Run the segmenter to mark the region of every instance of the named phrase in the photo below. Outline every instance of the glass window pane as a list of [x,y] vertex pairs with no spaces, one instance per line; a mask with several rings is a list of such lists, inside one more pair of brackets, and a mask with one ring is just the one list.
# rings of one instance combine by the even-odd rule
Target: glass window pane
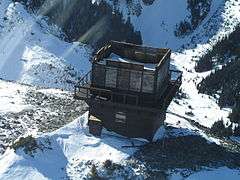
[[108,67],[107,69],[106,67],[106,87],[115,88],[116,88],[117,74],[117,68]]
[[92,83],[95,87],[96,86],[104,87],[105,83],[105,67],[101,65],[95,64],[94,65],[92,71]]
[[122,69],[119,69],[118,78],[118,88],[124,90],[128,90],[129,88],[129,84],[130,74],[129,70],[124,69],[120,68]]
[[144,71],[143,76],[143,81],[142,92],[151,93],[153,93],[154,87],[154,73],[150,72],[148,72]]
[[130,90],[138,92],[140,92],[141,88],[141,86],[142,72],[140,71],[136,71],[132,70],[130,74]]

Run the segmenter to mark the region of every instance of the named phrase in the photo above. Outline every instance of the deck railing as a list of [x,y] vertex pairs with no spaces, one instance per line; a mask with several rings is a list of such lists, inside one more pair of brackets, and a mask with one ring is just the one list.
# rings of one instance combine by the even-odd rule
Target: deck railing
[[[168,106],[182,82],[182,72],[180,71],[174,70],[170,70],[171,75],[171,79],[169,83],[169,86],[165,91],[159,101],[150,103],[144,102],[141,101],[141,94],[137,95],[131,95],[133,94],[115,92],[111,90],[93,87],[91,87],[90,78],[91,80],[91,71],[86,74],[79,82],[77,86],[75,86],[75,98],[83,100],[93,100],[110,101],[114,103],[126,104],[129,105],[146,107],[153,107],[151,108],[158,106],[159,103],[161,107],[163,107]],[[157,96],[155,100],[158,100]]]
[[170,73],[171,81],[175,83],[182,83],[182,72],[178,70],[170,70]]
[[75,87],[83,86],[87,84],[90,84],[91,82],[91,72],[93,71],[90,71],[82,77],[80,79],[78,82],[78,83]]

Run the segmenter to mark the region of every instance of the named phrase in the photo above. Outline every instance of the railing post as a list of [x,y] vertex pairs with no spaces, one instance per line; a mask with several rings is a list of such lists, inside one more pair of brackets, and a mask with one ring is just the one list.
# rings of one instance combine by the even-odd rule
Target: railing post
[[139,96],[137,94],[136,99],[136,105],[138,105],[139,101]]
[[124,97],[123,101],[124,99],[124,104],[126,104],[126,95],[125,93],[123,99]]
[[113,102],[113,93],[111,91],[111,102]]

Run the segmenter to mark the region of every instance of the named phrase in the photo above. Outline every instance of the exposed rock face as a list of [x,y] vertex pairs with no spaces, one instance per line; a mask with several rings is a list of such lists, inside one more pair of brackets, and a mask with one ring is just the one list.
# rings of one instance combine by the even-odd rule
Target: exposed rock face
[[69,41],[79,41],[90,44],[96,47],[100,47],[108,41],[111,40],[116,40],[130,42],[138,44],[142,43],[140,32],[136,32],[130,22],[130,21],[125,22],[122,18],[121,14],[117,12],[113,12],[112,8],[104,1],[97,3],[93,3],[88,0],[60,0],[56,1],[46,0],[23,0],[22,2],[26,5],[29,10],[41,15],[48,16],[50,23],[56,24],[63,29],[67,36]]
[[199,24],[207,15],[210,10],[212,0],[188,0],[188,7],[191,13],[191,23],[194,29],[195,28],[199,25]]
[[153,4],[155,0],[142,0],[142,2],[146,5],[152,5]]
[[[198,72],[202,72],[211,70],[212,69],[216,69],[200,83],[198,88],[201,93],[205,93],[211,95],[219,94],[218,102],[221,107],[229,106],[233,106],[238,95],[240,91],[240,81],[239,77],[240,73],[240,56],[238,51],[239,47],[240,35],[239,37],[240,29],[239,25],[229,36],[220,41],[214,45],[212,49],[210,50],[201,58],[197,64],[196,69]],[[215,68],[221,64],[222,68]]]
[[189,12],[190,10],[190,15],[189,19],[182,21],[179,25],[178,23],[177,28],[175,34],[177,36],[183,36],[193,31],[204,19],[208,14],[210,10],[212,0],[187,0],[188,6]]

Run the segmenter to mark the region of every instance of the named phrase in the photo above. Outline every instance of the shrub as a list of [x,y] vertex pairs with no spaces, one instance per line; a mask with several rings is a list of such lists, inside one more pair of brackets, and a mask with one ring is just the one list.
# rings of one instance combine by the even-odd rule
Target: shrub
[[234,108],[233,108],[232,112],[229,117],[231,121],[232,122],[240,124],[240,109],[236,107]]
[[211,128],[211,132],[218,136],[224,137],[228,137],[232,135],[233,135],[232,124],[231,124],[227,127],[225,127],[223,120],[222,120],[215,122]]
[[176,29],[174,33],[175,33],[175,36],[180,37],[185,35],[191,32],[192,28],[191,24],[190,23],[186,21],[181,21],[179,25],[177,25]]
[[21,148],[23,148],[23,150],[25,153],[30,155],[33,156],[33,154],[36,150],[39,147],[35,138],[30,135],[31,136],[23,137],[22,137],[11,145],[10,147],[16,151],[17,150]]
[[234,132],[234,136],[240,136],[240,126],[239,124],[236,128],[235,126]]
[[100,179],[100,177],[99,177],[97,169],[95,165],[93,164],[90,171],[89,175],[89,179]]
[[103,167],[107,169],[111,167],[112,165],[113,164],[111,160],[107,160],[103,163]]
[[114,174],[114,172],[119,170],[123,169],[123,166],[120,164],[114,163],[110,160],[106,160],[103,164],[103,167],[108,171],[106,172],[110,175]]
[[191,111],[185,112],[185,114],[189,116],[194,116],[194,113]]

